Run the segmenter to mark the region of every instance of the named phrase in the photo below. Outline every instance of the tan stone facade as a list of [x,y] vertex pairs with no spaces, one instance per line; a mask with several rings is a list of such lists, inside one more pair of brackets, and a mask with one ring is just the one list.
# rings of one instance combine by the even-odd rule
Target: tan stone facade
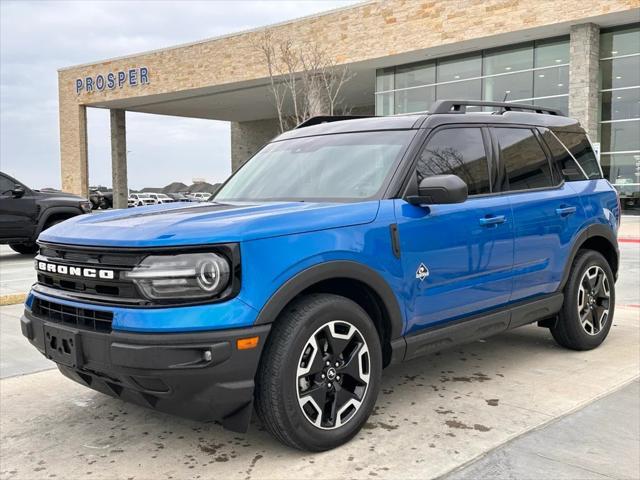
[[[638,8],[638,0],[457,0],[393,0],[368,3],[270,27],[274,32],[328,46],[338,62],[352,64],[424,49],[565,23],[587,23],[591,19],[616,12],[626,12]],[[198,90],[214,86],[238,84],[267,77],[266,66],[253,45],[262,33],[258,30],[149,53],[59,70],[60,133],[63,189],[78,193],[87,194],[86,106],[117,100],[145,97],[152,101],[155,95]],[[150,73],[150,84],[107,88],[102,91],[76,93],[76,79],[132,69],[145,66]]]

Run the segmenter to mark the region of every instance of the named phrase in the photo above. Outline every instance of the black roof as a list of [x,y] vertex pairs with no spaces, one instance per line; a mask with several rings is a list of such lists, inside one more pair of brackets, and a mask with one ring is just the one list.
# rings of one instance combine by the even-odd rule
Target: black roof
[[[282,134],[274,139],[276,141],[293,138],[341,133],[383,130],[400,130],[424,128],[433,128],[446,124],[512,124],[547,127],[555,129],[572,130],[581,129],[577,121],[562,115],[556,110],[526,105],[508,104],[493,102],[447,101],[435,102],[432,108],[435,113],[431,113],[374,117],[332,117],[326,116],[313,118],[305,122],[298,127]],[[490,113],[472,112],[466,112],[466,105],[501,107],[498,111]],[[452,109],[457,106],[457,110]]]

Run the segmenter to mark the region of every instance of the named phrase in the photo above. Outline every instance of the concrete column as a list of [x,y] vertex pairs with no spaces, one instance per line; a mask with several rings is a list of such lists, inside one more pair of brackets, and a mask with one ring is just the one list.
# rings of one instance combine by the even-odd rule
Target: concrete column
[[592,141],[598,141],[599,125],[599,62],[600,30],[598,25],[591,23],[572,25],[570,32],[570,62],[569,99],[569,116],[578,120],[582,126],[586,130]]
[[126,133],[125,110],[117,109],[112,109],[110,112],[111,137],[112,172],[113,208],[127,208],[128,204],[127,158],[126,141]]
[[60,109],[60,144],[61,166],[61,181],[63,190],[72,193],[88,197],[88,162],[86,106],[62,101],[61,94]]
[[241,166],[266,143],[279,134],[279,123],[277,119],[262,120],[241,122],[231,122],[231,149],[232,171],[233,173]]

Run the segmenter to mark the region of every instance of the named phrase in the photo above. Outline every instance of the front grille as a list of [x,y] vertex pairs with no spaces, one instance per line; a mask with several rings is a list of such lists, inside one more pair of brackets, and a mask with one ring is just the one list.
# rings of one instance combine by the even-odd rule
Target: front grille
[[148,303],[142,296],[133,282],[123,277],[124,273],[133,269],[142,259],[147,254],[138,252],[120,252],[97,251],[80,247],[73,247],[42,243],[36,262],[41,261],[69,266],[83,267],[112,270],[116,272],[114,279],[90,278],[45,271],[37,269],[38,284],[49,289],[68,294],[70,298],[81,300],[95,301],[101,303],[119,305],[143,305]]
[[34,315],[45,320],[56,323],[106,333],[111,332],[113,316],[112,312],[73,307],[42,299],[35,297],[32,306],[32,311]]

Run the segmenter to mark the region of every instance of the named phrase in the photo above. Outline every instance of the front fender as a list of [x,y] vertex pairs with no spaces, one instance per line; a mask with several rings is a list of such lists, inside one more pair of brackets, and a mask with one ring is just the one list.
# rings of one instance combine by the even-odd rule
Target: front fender
[[303,291],[316,283],[334,278],[349,279],[355,280],[365,284],[378,294],[383,302],[391,320],[391,339],[401,337],[403,329],[403,321],[400,306],[393,291],[387,282],[374,270],[362,264],[352,261],[331,261],[312,266],[298,273],[286,282],[271,296],[258,315],[255,324],[265,324],[273,322],[286,305]]

